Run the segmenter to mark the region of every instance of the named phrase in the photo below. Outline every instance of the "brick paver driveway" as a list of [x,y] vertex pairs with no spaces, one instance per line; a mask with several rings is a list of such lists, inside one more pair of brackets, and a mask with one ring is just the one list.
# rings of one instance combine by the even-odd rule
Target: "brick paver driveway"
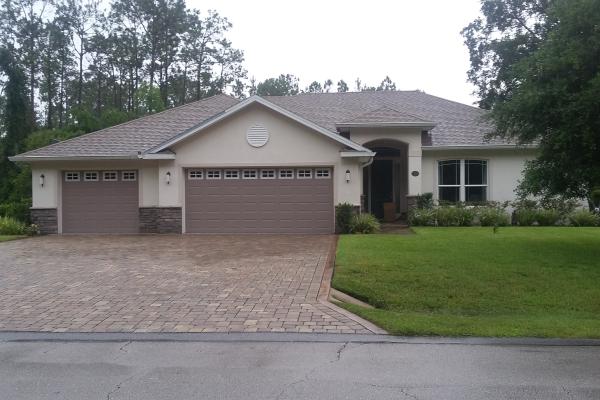
[[0,243],[0,330],[11,331],[144,332],[218,332],[245,331],[370,333],[364,326],[318,299],[324,269],[334,240],[334,236],[65,236],[43,237]]

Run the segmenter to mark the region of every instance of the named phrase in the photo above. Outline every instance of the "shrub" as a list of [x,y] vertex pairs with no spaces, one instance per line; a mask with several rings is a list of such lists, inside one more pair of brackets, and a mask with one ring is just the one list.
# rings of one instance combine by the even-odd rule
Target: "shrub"
[[477,209],[476,213],[481,226],[506,226],[511,224],[510,216],[504,209],[497,207],[482,207]]
[[434,205],[433,198],[433,193],[423,193],[423,194],[416,196],[416,207],[419,209],[432,209]]
[[27,226],[23,223],[13,218],[9,217],[0,217],[0,235],[23,235],[28,234],[28,230]]
[[514,221],[516,225],[523,226],[529,226],[533,225],[536,221],[537,210],[528,208],[522,208],[514,211]]
[[535,211],[535,221],[541,226],[553,226],[557,224],[562,218],[561,214],[558,210],[554,209],[539,209]]
[[0,204],[0,217],[8,217],[13,218],[25,223],[29,223],[30,219],[30,215],[31,199],[29,198],[18,201],[9,202]]
[[370,234],[380,230],[380,224],[376,217],[371,214],[364,213],[362,214],[358,214],[353,216],[351,221],[350,228],[352,233],[366,234]]
[[462,206],[440,206],[435,211],[435,216],[437,225],[442,226],[471,226],[473,222],[475,215],[475,211],[471,208],[466,208]]
[[572,212],[568,215],[568,219],[571,225],[579,227],[583,227],[596,226],[600,225],[600,216],[594,213],[584,209],[580,209]]
[[335,210],[336,214],[336,224],[337,232],[344,234],[351,233],[351,226],[352,218],[354,214],[354,206],[349,203],[341,203],[336,206]]
[[410,225],[415,226],[431,226],[435,225],[436,215],[435,209],[411,209],[408,216],[408,221]]

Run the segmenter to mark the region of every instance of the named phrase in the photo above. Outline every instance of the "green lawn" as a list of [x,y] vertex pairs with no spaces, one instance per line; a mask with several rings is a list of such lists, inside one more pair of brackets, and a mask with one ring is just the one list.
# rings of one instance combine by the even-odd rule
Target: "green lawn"
[[12,240],[23,238],[25,236],[21,236],[5,235],[0,235],[0,242]]
[[495,235],[492,228],[414,228],[416,235],[342,235],[339,241],[333,287],[373,305],[375,310],[352,305],[343,305],[349,310],[375,323],[393,334],[407,335],[571,337],[600,337],[600,228],[572,228],[512,227],[500,228]]

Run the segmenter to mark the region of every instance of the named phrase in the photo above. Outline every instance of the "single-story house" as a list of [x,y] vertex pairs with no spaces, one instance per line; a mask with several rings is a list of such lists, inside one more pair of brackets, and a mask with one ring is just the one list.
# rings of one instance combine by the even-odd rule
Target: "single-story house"
[[294,96],[255,96],[242,100],[225,95],[218,95],[14,156],[11,161],[29,163],[32,169],[33,191],[32,220],[46,233],[334,233],[335,204],[347,202],[366,213],[404,216],[419,194],[432,192],[435,199],[451,201],[504,201],[512,199],[525,162],[535,156],[535,150],[485,138],[493,127],[483,118],[486,111],[416,91],[383,91],[379,92],[302,94]]

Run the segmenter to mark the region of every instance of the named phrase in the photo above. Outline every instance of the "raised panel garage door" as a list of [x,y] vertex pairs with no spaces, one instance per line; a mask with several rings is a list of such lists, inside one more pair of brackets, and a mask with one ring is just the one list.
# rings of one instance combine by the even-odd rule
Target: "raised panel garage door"
[[139,233],[139,212],[137,171],[68,171],[63,173],[62,192],[62,225],[63,233]]
[[333,187],[332,170],[328,168],[295,168],[293,169],[188,169],[186,175],[186,201],[185,208],[187,233],[332,233],[334,229]]

